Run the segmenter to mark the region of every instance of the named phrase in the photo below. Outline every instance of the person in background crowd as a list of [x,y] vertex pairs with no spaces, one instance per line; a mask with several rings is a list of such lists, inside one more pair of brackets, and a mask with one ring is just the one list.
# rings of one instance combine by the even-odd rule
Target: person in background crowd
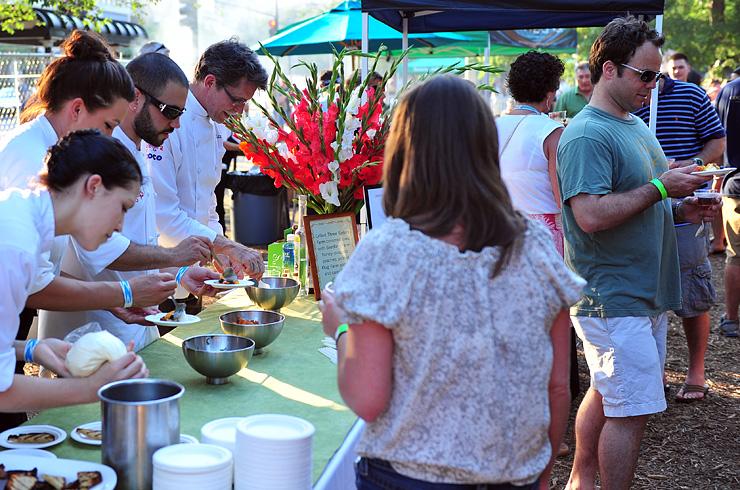
[[[696,236],[700,225],[689,223],[677,223],[675,227],[681,276],[681,308],[674,310],[675,314],[681,318],[687,342],[689,354],[688,372],[685,381],[675,396],[676,401],[686,402],[704,399],[708,390],[705,380],[704,360],[708,342],[710,327],[709,310],[716,300],[716,294],[711,279],[711,265],[708,258],[709,246],[709,233]],[[706,93],[699,87],[691,83],[667,78],[661,78],[657,113],[656,136],[667,158],[673,158],[677,166],[721,161],[726,143],[725,131]],[[645,106],[634,113],[648,125],[650,114],[650,104],[646,101]]]
[[682,53],[675,53],[669,57],[668,67],[671,78],[685,82],[689,82],[699,86],[701,86],[702,76],[692,68],[686,55]]
[[[516,101],[509,113],[498,118],[497,125],[499,142],[501,174],[515,208],[525,213],[532,219],[539,221],[549,229],[552,235],[553,244],[562,258],[563,254],[563,235],[556,170],[557,147],[564,125],[548,117],[564,66],[560,60],[550,54],[531,51],[518,57],[511,66],[507,79],[508,90]],[[571,398],[580,393],[574,331],[570,329],[571,343],[570,368],[570,386]],[[548,483],[549,466],[542,479],[542,483]],[[564,444],[557,452],[566,454],[569,448]],[[569,325],[568,318],[562,318]]]
[[592,381],[576,417],[576,453],[567,489],[594,489],[597,472],[603,489],[628,489],[631,484],[648,415],[666,410],[663,381],[668,310],[680,308],[679,268],[673,219],[696,222],[717,212],[719,205],[700,207],[694,197],[672,204],[668,197],[686,197],[711,178],[691,175],[697,165],[669,169],[660,144],[645,124],[630,112],[641,107],[660,75],[662,37],[644,21],[630,17],[614,19],[604,28],[592,46],[588,63],[595,88],[590,102],[563,132],[558,149],[557,169],[562,200],[566,263],[589,282],[582,298],[571,310],[571,320],[582,342]]
[[[725,177],[723,185],[723,205],[722,212],[725,234],[727,238],[726,263],[724,276],[725,290],[725,312],[720,321],[719,329],[721,334],[728,337],[737,337],[740,333],[740,323],[738,319],[738,309],[740,305],[740,170],[736,170]],[[716,103],[717,110],[727,132],[727,145],[725,162],[729,165],[740,169],[740,79],[736,78],[725,86],[718,95]]]
[[712,103],[714,103],[718,94],[722,87],[722,82],[714,78],[710,83],[706,91],[707,95]]
[[156,41],[151,41],[146,43],[141,47],[139,51],[139,55],[150,53],[158,53],[168,57],[170,56],[170,51],[163,43]]
[[[500,175],[498,140],[493,115],[472,84],[455,76],[436,76],[406,93],[395,111],[385,151],[383,206],[389,219],[363,239],[336,280],[336,291],[322,291],[324,332],[337,338],[339,390],[348,406],[368,423],[358,447],[357,489],[447,489],[452,483],[462,488],[537,489],[539,477],[557,449],[567,421],[569,336],[565,308],[579,298],[584,282],[567,269],[552,244],[552,236],[545,227],[515,211]],[[454,431],[438,430],[454,419]],[[475,308],[465,298],[475,298]]]
[[570,119],[580,112],[589,102],[593,89],[588,63],[579,63],[576,67],[576,78],[577,86],[565,92],[559,96],[556,102],[554,111],[567,111],[566,117]]
[[43,409],[60,406],[95,402],[97,398],[97,390],[106,383],[122,379],[146,377],[148,373],[141,358],[130,352],[121,358],[105,364],[88,378],[68,379],[50,379],[14,373],[15,360],[36,362],[64,377],[69,375],[64,363],[71,344],[57,339],[15,341],[19,325],[18,317],[41,274],[38,257],[50,251],[55,235],[70,234],[84,249],[93,250],[106,240],[114,231],[120,229],[125,212],[134,205],[142,182],[142,175],[132,155],[118,142],[93,130],[86,130],[71,133],[50,149],[46,161],[46,173],[41,176],[41,184],[33,189],[11,189],[0,192],[0,253],[4,259],[0,263],[0,325],[0,412]]
[[[203,280],[219,278],[218,273],[199,267],[187,267],[210,253],[208,240],[203,237],[189,237],[173,248],[157,247],[158,237],[154,193],[148,167],[140,149],[142,140],[159,147],[178,125],[188,92],[188,80],[180,68],[168,57],[154,52],[133,59],[125,67],[135,84],[135,98],[129,105],[129,110],[119,126],[112,133],[135,157],[144,178],[138,198],[125,217],[121,233],[133,243],[147,246],[150,252],[148,271],[118,271],[110,268],[111,255],[107,251],[108,242],[89,252],[75,243],[73,247],[75,253],[65,260],[63,270],[82,279],[93,281],[115,281],[128,280],[140,274],[153,273],[159,268],[177,277],[178,268],[164,269],[181,266],[183,270],[179,282],[189,291],[199,294],[215,294],[216,290],[204,285]],[[45,313],[45,321],[39,325],[39,337],[63,338],[73,328],[94,321],[126,343],[134,342],[134,350],[138,351],[159,337],[158,329],[147,322],[128,324],[105,310]],[[156,307],[143,313],[159,313]]]
[[740,67],[737,67],[730,75],[730,81],[733,81],[740,77]]
[[186,111],[180,120],[180,125],[161,146],[148,146],[146,152],[149,159],[157,202],[157,225],[160,232],[160,243],[170,247],[188,236],[205,236],[210,241],[215,252],[226,255],[237,273],[259,278],[265,269],[260,253],[226,238],[216,212],[215,188],[221,178],[224,141],[218,125],[223,124],[228,116],[241,114],[257,89],[265,89],[268,77],[254,52],[234,39],[214,44],[205,51],[197,64],[186,102]]
[[[80,129],[95,128],[109,135],[124,117],[129,101],[134,99],[133,83],[122,65],[114,60],[105,42],[100,36],[89,31],[75,30],[60,46],[64,55],[55,60],[45,68],[37,84],[37,90],[21,115],[22,124],[5,135],[0,142],[0,190],[27,187],[44,168],[44,157],[48,149],[69,132]],[[106,308],[127,321],[140,318],[136,310],[123,308],[126,304],[120,284],[116,282],[94,283],[57,275],[69,240],[65,235],[55,238],[55,244],[47,254],[38,258],[40,272],[30,290],[31,294],[21,315],[17,340],[26,340],[37,308],[64,311],[75,311]],[[158,304],[175,290],[174,276],[166,274],[136,277],[130,281],[134,306],[144,307]],[[108,241],[119,256],[136,259],[142,257],[126,238],[114,232]],[[26,420],[25,412],[4,417],[12,427]],[[18,373],[23,373],[23,362],[19,362],[16,368]]]

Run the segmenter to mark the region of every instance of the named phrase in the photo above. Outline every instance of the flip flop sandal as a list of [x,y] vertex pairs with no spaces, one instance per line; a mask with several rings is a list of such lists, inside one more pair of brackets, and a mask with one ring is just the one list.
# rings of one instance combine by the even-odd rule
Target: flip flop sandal
[[738,337],[738,332],[740,329],[740,321],[736,320],[730,320],[723,316],[722,315],[720,322],[719,328],[720,334],[726,337]]
[[[706,397],[708,393],[709,389],[709,385],[698,385],[688,384],[684,383],[681,387],[677,393],[675,397],[675,401],[682,403],[687,403],[699,401],[703,401]],[[694,398],[685,396],[690,393],[702,393],[702,396]]]

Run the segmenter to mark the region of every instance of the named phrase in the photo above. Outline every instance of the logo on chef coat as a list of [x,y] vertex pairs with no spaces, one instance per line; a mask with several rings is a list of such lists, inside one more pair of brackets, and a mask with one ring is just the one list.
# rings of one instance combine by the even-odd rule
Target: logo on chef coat
[[146,146],[147,149],[146,158],[152,160],[156,161],[160,161],[162,160],[162,156],[161,155],[157,155],[156,152],[160,152],[164,150],[163,146],[156,147],[149,145]]

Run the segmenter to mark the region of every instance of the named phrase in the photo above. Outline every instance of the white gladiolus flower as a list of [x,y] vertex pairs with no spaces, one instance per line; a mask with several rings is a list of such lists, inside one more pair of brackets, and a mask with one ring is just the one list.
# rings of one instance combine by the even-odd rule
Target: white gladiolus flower
[[338,155],[338,157],[339,161],[343,162],[349,159],[354,155],[354,151],[351,145],[347,148],[343,146]]
[[278,130],[272,127],[268,119],[260,112],[252,116],[246,116],[243,120],[246,129],[251,130],[257,138],[267,141],[270,144],[274,144],[278,138]]
[[328,164],[328,169],[334,174],[338,171],[340,166],[338,161],[335,160]]
[[330,181],[325,183],[319,184],[319,189],[321,194],[325,201],[336,206],[340,205],[339,197],[338,184],[336,181]]
[[287,144],[284,142],[279,142],[276,146],[280,156],[286,159],[290,159],[294,156],[293,155],[289,150]]
[[368,129],[366,132],[367,136],[371,139],[374,138],[375,134],[376,134],[376,130],[374,129]]

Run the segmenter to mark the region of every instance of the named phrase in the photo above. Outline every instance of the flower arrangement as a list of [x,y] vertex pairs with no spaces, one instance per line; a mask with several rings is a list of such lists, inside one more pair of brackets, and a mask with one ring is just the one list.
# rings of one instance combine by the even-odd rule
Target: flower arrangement
[[[309,72],[306,88],[302,90],[290,81],[274,58],[264,50],[265,54],[274,62],[275,68],[268,83],[267,92],[271,108],[253,101],[252,105],[258,109],[255,114],[227,120],[227,125],[239,142],[241,151],[260,168],[262,173],[274,179],[276,187],[284,186],[307,196],[307,206],[319,214],[339,212],[358,212],[363,204],[363,186],[378,184],[382,178],[384,145],[389,129],[391,108],[384,104],[384,93],[387,82],[395,73],[406,53],[394,58],[381,80],[373,87],[369,87],[369,78],[362,80],[357,70],[342,88],[340,72],[344,58],[352,55],[369,57],[372,61],[369,73],[374,73],[382,52],[383,48],[375,54],[367,55],[355,50],[335,51],[330,83],[322,91],[316,65],[301,61],[298,66],[305,66]],[[492,72],[499,70],[477,63],[460,67],[452,66],[435,72],[452,72],[461,73],[470,69]],[[277,100],[283,97],[287,102],[287,108]]]

